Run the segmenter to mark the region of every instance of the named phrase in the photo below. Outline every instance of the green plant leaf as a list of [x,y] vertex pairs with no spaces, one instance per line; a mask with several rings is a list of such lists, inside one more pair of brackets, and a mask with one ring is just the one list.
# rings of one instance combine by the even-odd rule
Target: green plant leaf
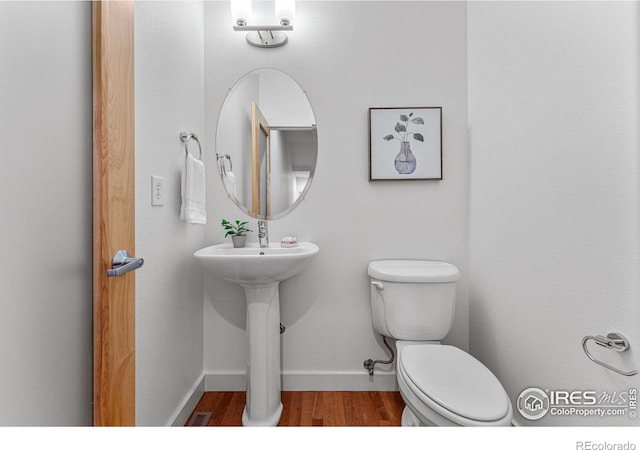
[[424,142],[424,138],[422,134],[418,133],[414,133],[413,136],[417,141]]
[[394,138],[394,136],[390,134],[383,137],[383,139],[387,141],[393,140]]
[[404,132],[406,131],[406,127],[398,122],[395,127],[395,131],[399,133],[400,132]]
[[411,120],[412,123],[417,124],[424,124],[424,120],[420,117],[416,117]]
[[240,222],[240,220],[235,220],[235,225],[227,220],[223,218],[221,223],[223,227],[227,232],[225,235],[225,238],[229,236],[238,236],[243,235],[247,232],[251,232],[253,231],[244,227],[249,223],[248,221]]
[[400,115],[400,120],[404,122],[408,122],[409,121],[409,117],[403,114],[404,115]]

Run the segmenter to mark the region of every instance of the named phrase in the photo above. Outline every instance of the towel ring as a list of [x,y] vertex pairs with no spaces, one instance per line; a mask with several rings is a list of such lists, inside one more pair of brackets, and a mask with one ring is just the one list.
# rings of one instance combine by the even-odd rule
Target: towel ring
[[198,138],[196,134],[192,133],[188,134],[185,132],[181,132],[180,134],[180,138],[185,144],[185,151],[186,155],[189,155],[188,146],[188,142],[190,139],[194,139],[198,146],[199,150],[199,160],[202,160],[202,148]]
[[587,343],[592,340],[597,344],[608,349],[614,350],[618,352],[626,352],[630,347],[630,343],[625,337],[618,333],[610,333],[605,337],[600,335],[594,336],[585,336],[582,341],[582,346],[584,351],[590,360],[612,371],[624,376],[632,376],[637,374],[638,370],[624,371],[603,362],[595,358],[589,351],[587,347]]
[[223,155],[217,154],[216,155],[220,169],[220,171],[223,175],[227,173],[225,162],[227,159],[229,162],[229,172],[233,172],[231,156],[228,154]]

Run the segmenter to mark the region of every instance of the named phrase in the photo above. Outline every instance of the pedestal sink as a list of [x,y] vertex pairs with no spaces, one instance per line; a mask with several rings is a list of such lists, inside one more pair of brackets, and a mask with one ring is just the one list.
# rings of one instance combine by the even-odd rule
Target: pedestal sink
[[194,255],[207,271],[218,277],[243,286],[247,303],[246,328],[248,345],[247,388],[246,403],[242,419],[244,426],[274,426],[278,424],[282,410],[280,395],[281,388],[280,375],[280,326],[279,283],[301,273],[319,252],[319,247],[312,243],[304,242],[293,248],[284,248],[273,245],[261,248],[256,244],[249,244],[244,248],[233,248],[230,243],[210,246],[197,251]]

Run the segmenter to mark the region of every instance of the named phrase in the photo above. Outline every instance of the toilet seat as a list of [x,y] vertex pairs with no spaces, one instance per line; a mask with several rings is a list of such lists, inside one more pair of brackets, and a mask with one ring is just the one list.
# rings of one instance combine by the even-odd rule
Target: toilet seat
[[410,389],[410,395],[404,395],[406,401],[408,396],[418,401],[411,401],[413,407],[424,417],[433,416],[432,410],[455,424],[467,426],[472,425],[482,426],[509,425],[512,413],[510,401],[504,389],[493,373],[477,360],[467,353],[453,346],[427,344],[405,345],[399,350],[398,365],[398,376],[401,388]]

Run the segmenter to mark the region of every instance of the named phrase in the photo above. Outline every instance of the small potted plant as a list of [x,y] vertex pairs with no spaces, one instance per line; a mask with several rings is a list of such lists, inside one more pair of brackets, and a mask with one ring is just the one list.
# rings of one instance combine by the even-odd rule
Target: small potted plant
[[240,248],[245,247],[246,237],[246,232],[251,232],[253,231],[245,227],[249,222],[240,222],[239,220],[235,220],[235,224],[230,222],[223,218],[221,224],[226,231],[225,238],[228,236],[232,236],[232,239],[234,248]]

